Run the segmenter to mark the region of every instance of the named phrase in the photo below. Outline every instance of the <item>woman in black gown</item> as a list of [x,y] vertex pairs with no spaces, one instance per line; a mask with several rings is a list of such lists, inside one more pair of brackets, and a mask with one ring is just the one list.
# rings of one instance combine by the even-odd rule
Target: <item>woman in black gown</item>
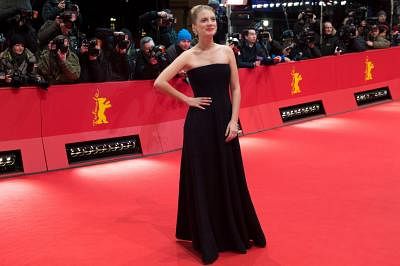
[[[234,54],[230,48],[213,42],[213,36],[216,31],[216,19],[213,9],[204,5],[198,5],[191,10],[193,32],[198,35],[199,41],[197,45],[181,54],[174,62],[163,71],[154,83],[155,87],[188,104],[189,108],[184,127],[184,140],[182,153],[176,238],[184,240],[191,240],[194,248],[199,251],[205,264],[210,264],[218,258],[218,252],[227,250],[243,253],[253,244],[260,247],[265,247],[266,241],[253,206],[248,190],[245,177],[238,138],[238,117],[240,102],[240,87],[237,68]],[[194,92],[194,97],[186,96],[172,87],[168,82],[181,70],[186,71],[192,88]]]

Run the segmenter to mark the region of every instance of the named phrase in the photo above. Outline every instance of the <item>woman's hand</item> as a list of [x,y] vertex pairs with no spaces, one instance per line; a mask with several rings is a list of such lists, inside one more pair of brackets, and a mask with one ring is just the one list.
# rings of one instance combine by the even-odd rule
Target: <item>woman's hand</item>
[[189,98],[185,101],[189,106],[199,108],[204,110],[205,108],[202,106],[210,106],[211,102],[212,104],[212,99],[209,97],[196,97],[198,98],[191,97],[187,97]]
[[233,121],[230,121],[227,126],[226,132],[225,134],[225,138],[226,136],[225,142],[229,142],[230,141],[238,136],[239,127],[237,122]]

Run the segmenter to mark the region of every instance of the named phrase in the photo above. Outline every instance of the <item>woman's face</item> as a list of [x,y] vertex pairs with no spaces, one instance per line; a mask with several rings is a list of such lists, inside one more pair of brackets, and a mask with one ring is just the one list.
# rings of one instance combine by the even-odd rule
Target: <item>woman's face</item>
[[12,48],[14,53],[19,55],[23,53],[24,51],[24,45],[20,44],[14,44]]
[[214,13],[210,10],[204,9],[198,13],[197,19],[196,20],[194,25],[193,23],[193,30],[199,37],[202,36],[206,37],[207,36],[212,36],[216,33],[217,29],[216,17]]

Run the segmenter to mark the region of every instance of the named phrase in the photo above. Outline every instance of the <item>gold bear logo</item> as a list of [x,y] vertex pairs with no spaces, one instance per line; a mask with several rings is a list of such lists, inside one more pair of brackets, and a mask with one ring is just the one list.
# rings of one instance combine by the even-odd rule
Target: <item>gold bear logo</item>
[[298,94],[301,93],[300,84],[299,84],[302,80],[303,79],[301,74],[295,71],[295,69],[293,69],[291,73],[292,79],[291,85],[292,91],[292,95]]
[[108,124],[109,123],[106,116],[105,111],[110,108],[112,107],[111,103],[108,99],[104,97],[100,97],[100,93],[98,89],[93,99],[95,102],[95,108],[93,112],[91,113],[94,115],[93,126],[104,124]]
[[365,81],[373,80],[373,74],[372,72],[375,67],[372,61],[369,60],[367,56],[367,58],[365,62]]

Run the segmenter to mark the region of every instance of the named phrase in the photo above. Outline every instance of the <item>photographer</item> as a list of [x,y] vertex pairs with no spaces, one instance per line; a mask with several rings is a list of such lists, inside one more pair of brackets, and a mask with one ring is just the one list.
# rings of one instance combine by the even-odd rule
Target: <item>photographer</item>
[[376,49],[389,48],[391,43],[390,42],[387,38],[387,33],[389,29],[386,25],[382,24],[379,25],[374,27],[373,27],[371,32],[370,35],[371,35],[370,39],[366,43],[369,49]]
[[169,9],[166,9],[158,12],[156,11],[151,11],[144,14],[139,17],[139,23],[141,27],[145,32],[145,36],[149,36],[153,39],[155,43],[163,45],[166,47],[176,43],[177,36],[174,28],[175,19],[173,15]]
[[277,57],[273,58],[267,55],[268,48],[266,48],[257,41],[257,34],[255,29],[248,29],[243,32],[242,36],[244,36],[244,42],[241,48],[240,53],[238,57],[238,66],[241,68],[253,68],[262,65],[271,65],[277,63],[281,61],[281,57]]
[[70,50],[77,54],[79,53],[79,39],[76,22],[77,20],[77,13],[74,11],[65,11],[58,16],[57,16],[55,20],[47,20],[42,26],[39,30],[38,35],[40,45],[41,49],[44,49],[50,41],[59,35],[63,35],[69,39],[70,46]]
[[74,53],[70,51],[69,44],[69,39],[63,35],[59,35],[52,40],[48,45],[48,49],[44,50],[41,57],[39,61],[38,69],[40,74],[47,80],[52,84],[65,83],[70,83],[74,82],[78,80],[80,76],[80,68],[78,56]]
[[33,13],[31,9],[18,9],[14,15],[7,18],[4,23],[0,23],[5,27],[5,37],[8,38],[16,34],[22,35],[24,39],[25,43],[25,47],[29,49],[32,53],[37,53],[38,49],[37,37],[36,30],[32,26]]
[[323,28],[323,36],[321,46],[321,52],[322,56],[336,55],[340,55],[340,51],[342,51],[343,50],[340,43],[339,37],[337,36],[337,32],[334,28],[332,24],[332,23],[328,21],[324,23]]
[[83,40],[82,44],[79,58],[81,70],[80,75],[80,82],[103,82],[111,80],[111,70],[108,62],[101,48],[101,42],[98,38],[93,38],[88,40]]
[[174,61],[179,55],[190,48],[191,46],[192,37],[190,33],[187,29],[181,29],[178,33],[177,43],[168,47],[166,51],[167,55],[168,63],[170,63]]
[[133,80],[134,78],[136,66],[137,56],[137,52],[135,48],[135,43],[134,45],[133,37],[131,31],[125,28],[122,28],[121,31],[122,32],[127,36],[128,43],[127,48],[127,53],[126,51],[129,68],[128,72],[129,74],[128,78],[129,80]]
[[161,46],[155,46],[154,41],[149,37],[143,37],[140,41],[140,50],[138,56],[135,74],[135,79],[144,80],[153,79],[157,78],[161,71],[167,66],[168,62],[166,56],[165,47]]
[[111,81],[125,81],[129,79],[130,75],[130,69],[129,65],[127,52],[130,45],[130,42],[128,38],[128,35],[123,32],[114,32],[114,46],[112,51],[108,60],[111,66]]
[[318,48],[317,41],[317,36],[318,36],[314,31],[310,30],[307,30],[302,32],[297,36],[296,45],[296,51],[295,53],[299,55],[298,60],[304,60],[318,58],[322,56],[320,49]]
[[25,85],[37,85],[44,88],[47,88],[47,82],[45,82],[41,76],[37,74],[36,70],[36,66],[37,61],[35,56],[29,49],[25,48],[25,41],[22,35],[15,34],[11,38],[10,42],[10,46],[4,52],[0,53],[0,84],[3,86],[10,86],[16,88]]
[[44,3],[41,14],[44,21],[50,20],[54,20],[54,19],[65,11],[70,10],[71,2],[70,0],[48,0]]
[[366,41],[368,40],[368,36],[371,29],[371,28],[367,21],[367,7],[356,5],[350,5],[346,10],[346,17],[343,22],[343,26],[349,26],[353,25],[358,28],[357,29],[357,34]]
[[319,30],[320,32],[319,25],[319,21],[318,21],[316,16],[313,11],[312,8],[306,8],[306,10],[302,12],[299,13],[297,22],[294,26],[294,32],[297,36],[303,32],[312,31],[316,33],[318,36],[315,38],[318,39],[319,37]]
[[341,41],[343,44],[344,49],[344,53],[361,52],[366,50],[367,48],[366,41],[360,36],[359,35],[358,28],[353,24],[348,24],[343,26],[340,33]]

